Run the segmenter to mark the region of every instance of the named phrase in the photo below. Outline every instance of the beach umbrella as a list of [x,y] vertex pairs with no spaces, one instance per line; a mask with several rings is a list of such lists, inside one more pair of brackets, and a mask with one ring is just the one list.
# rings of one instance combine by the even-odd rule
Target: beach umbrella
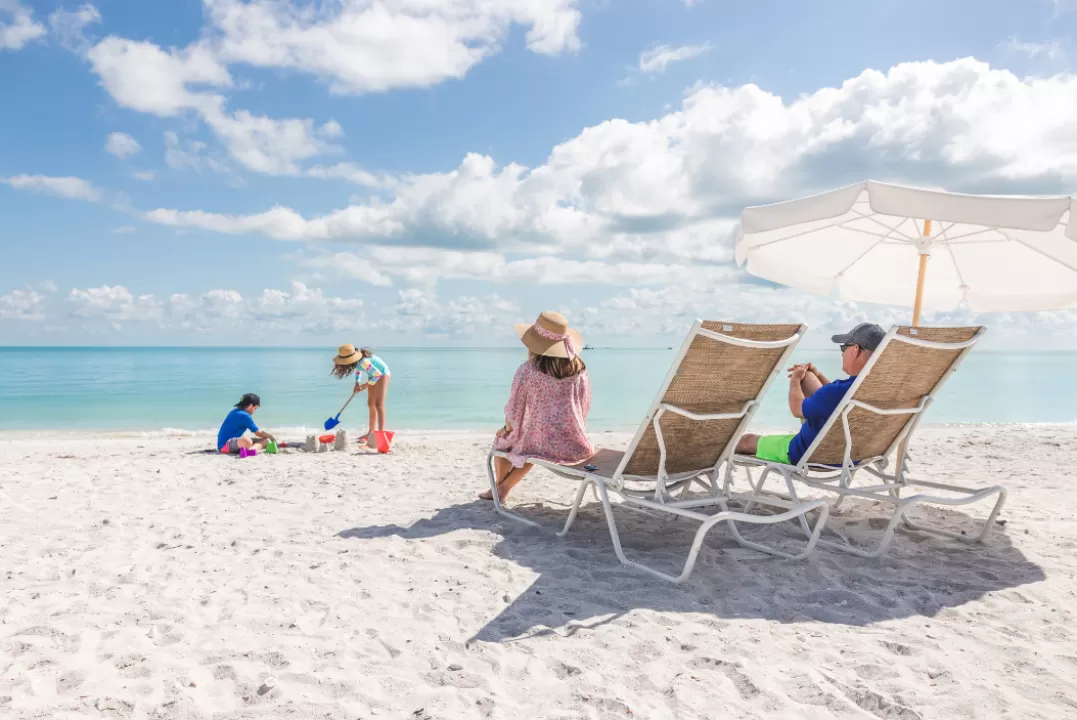
[[1077,224],[1070,221],[1077,203],[1069,196],[1039,197],[968,195],[868,181],[807,197],[743,210],[735,251],[736,262],[758,277],[816,294],[837,294],[840,299],[913,307],[913,326],[919,325],[921,310],[952,311],[964,302],[972,312],[1043,311],[1077,308]]

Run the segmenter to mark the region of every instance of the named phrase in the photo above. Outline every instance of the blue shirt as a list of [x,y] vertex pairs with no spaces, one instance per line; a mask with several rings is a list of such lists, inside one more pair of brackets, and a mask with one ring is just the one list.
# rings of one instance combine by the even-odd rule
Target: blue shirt
[[804,421],[799,432],[790,443],[788,453],[790,464],[797,465],[826,422],[833,413],[856,378],[854,377],[837,380],[821,387],[803,401],[802,410]]
[[255,423],[250,413],[240,409],[235,408],[229,412],[221,426],[218,436],[217,447],[218,449],[224,446],[230,439],[241,437],[247,429],[253,432],[258,432],[259,428]]

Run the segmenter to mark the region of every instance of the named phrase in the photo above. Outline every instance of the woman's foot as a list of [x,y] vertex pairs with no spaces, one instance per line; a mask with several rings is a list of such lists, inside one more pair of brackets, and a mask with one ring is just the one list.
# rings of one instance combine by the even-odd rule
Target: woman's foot
[[[491,489],[478,494],[479,499],[487,501],[492,501],[493,498]],[[499,501],[504,502],[507,497],[507,493],[503,493],[499,492]]]

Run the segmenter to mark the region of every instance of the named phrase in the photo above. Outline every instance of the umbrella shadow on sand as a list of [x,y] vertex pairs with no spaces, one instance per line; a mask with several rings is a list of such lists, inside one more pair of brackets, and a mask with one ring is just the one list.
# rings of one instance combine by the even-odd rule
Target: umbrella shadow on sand
[[[635,609],[706,614],[728,619],[764,619],[784,623],[819,622],[858,626],[914,616],[931,617],[994,592],[1007,591],[1019,596],[1018,587],[1046,579],[1043,569],[1030,561],[1013,545],[1004,525],[996,524],[982,544],[971,545],[919,532],[900,530],[888,555],[880,560],[870,560],[820,547],[804,562],[779,559],[740,547],[721,523],[708,534],[691,578],[682,585],[669,584],[617,562],[600,504],[585,505],[568,536],[559,539],[549,530],[562,527],[569,508],[550,504],[516,505],[513,509],[544,526],[540,531],[496,515],[490,503],[477,501],[446,508],[407,527],[392,525],[355,528],[338,533],[341,538],[368,539],[396,536],[405,539],[428,539],[467,529],[498,533],[495,555],[531,569],[541,576],[472,639],[493,642],[550,634],[567,635],[611,621]],[[648,517],[614,507],[625,555],[666,572],[679,572],[698,524],[689,521]],[[879,537],[886,520],[868,505],[849,503],[828,522],[827,538],[837,534],[864,545]],[[795,524],[740,529],[749,539],[790,548],[804,540]],[[978,518],[950,510],[921,507],[912,517],[972,533]]]

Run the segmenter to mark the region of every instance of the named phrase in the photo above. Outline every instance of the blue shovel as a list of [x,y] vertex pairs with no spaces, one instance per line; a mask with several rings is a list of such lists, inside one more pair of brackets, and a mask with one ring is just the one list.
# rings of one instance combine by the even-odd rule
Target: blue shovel
[[331,430],[340,424],[340,416],[357,393],[353,393],[352,395],[335,417],[331,417],[324,422],[324,430]]

